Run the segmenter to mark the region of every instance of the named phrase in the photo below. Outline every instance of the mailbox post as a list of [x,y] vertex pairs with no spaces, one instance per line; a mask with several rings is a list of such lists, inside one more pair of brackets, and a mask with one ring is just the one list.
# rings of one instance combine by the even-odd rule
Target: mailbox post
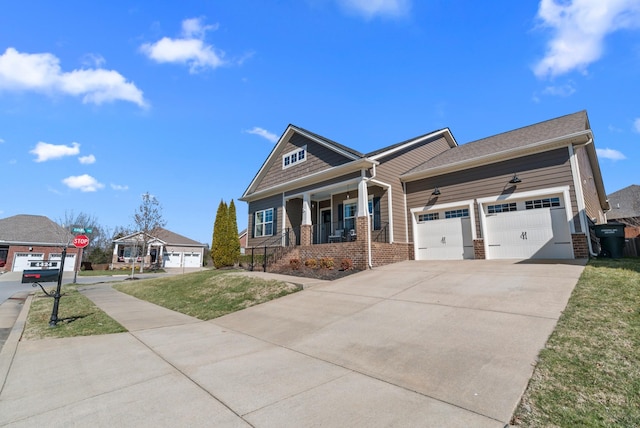
[[54,303],[51,316],[49,323],[49,327],[56,327],[58,320],[58,313],[59,303],[61,295],[61,286],[63,275],[64,269],[64,265],[67,251],[67,247],[65,246],[62,251],[62,258],[59,271],[56,290],[54,295],[52,296],[54,299]]

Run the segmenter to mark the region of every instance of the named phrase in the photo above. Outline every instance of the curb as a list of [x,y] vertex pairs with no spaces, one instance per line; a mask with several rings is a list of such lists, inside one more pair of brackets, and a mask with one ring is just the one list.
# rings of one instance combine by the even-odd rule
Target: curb
[[0,381],[2,382],[0,386],[0,394],[2,393],[17,350],[17,347],[23,332],[26,323],[26,319],[29,312],[30,306],[34,296],[31,292],[27,297],[19,315],[4,345],[0,351]]

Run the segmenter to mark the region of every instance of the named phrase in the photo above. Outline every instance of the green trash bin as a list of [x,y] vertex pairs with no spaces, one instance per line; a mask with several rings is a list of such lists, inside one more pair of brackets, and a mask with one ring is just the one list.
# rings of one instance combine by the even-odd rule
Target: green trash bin
[[593,226],[596,237],[600,238],[601,249],[598,257],[622,258],[625,245],[625,236],[624,231],[625,225],[621,223],[607,223]]

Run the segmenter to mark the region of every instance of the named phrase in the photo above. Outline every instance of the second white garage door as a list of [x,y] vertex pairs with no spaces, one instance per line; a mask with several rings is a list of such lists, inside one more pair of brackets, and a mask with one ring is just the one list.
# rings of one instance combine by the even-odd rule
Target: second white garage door
[[185,253],[184,256],[184,266],[187,267],[200,267],[201,263],[200,253]]
[[561,207],[545,207],[539,208],[487,214],[486,223],[487,259],[526,259],[530,258],[543,259],[560,259],[573,258],[571,235],[565,209]]

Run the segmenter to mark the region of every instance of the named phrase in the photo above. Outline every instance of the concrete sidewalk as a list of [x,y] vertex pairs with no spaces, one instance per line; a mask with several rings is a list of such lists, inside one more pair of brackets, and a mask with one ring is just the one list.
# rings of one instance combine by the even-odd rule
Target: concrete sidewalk
[[584,266],[577,264],[549,264],[485,263],[401,263],[350,276],[330,283],[318,284],[301,292],[207,322],[195,319],[119,293],[105,285],[83,287],[83,293],[130,330],[128,334],[18,342],[0,396],[0,425],[23,426],[104,426],[114,424],[125,426],[243,426],[266,427],[335,426],[368,427],[383,426],[504,427],[531,374],[536,355],[550,334]]

